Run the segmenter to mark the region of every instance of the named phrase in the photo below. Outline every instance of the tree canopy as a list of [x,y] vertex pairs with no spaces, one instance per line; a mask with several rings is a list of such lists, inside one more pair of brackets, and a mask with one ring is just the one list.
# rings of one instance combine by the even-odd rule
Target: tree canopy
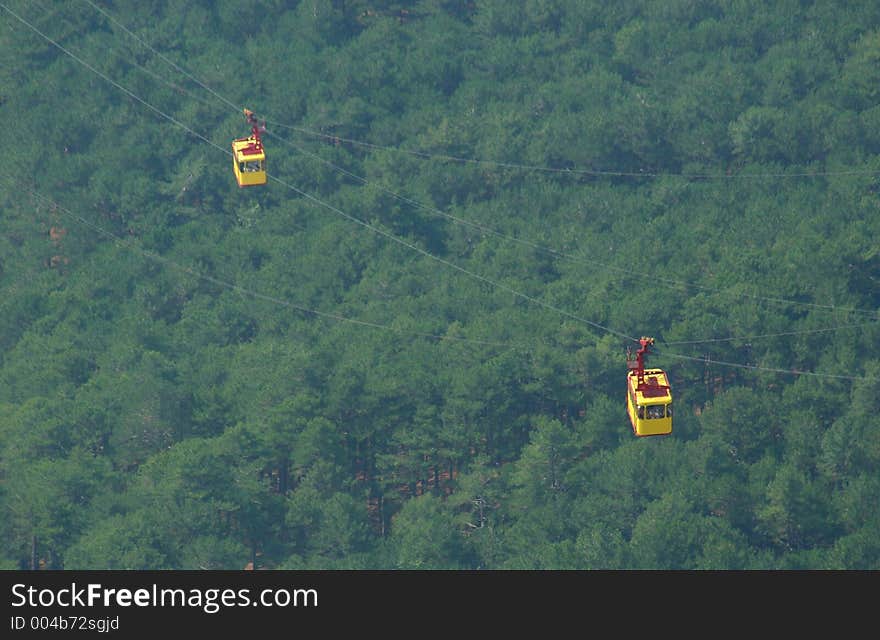
[[[880,569],[880,317],[880,4],[807,1],[391,0],[10,2],[0,5],[0,113],[7,124],[7,169],[0,178],[0,539],[0,567],[57,569],[769,569]],[[676,410],[671,437],[635,439],[625,413],[625,348],[645,334],[658,340],[648,363],[668,371]],[[267,186],[239,189],[230,167],[230,140],[248,135],[244,106],[266,121]]]

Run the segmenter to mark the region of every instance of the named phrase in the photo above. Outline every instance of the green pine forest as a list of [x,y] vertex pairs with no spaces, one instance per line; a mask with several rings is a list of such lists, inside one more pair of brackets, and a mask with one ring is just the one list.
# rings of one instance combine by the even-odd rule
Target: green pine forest
[[[7,139],[0,200],[0,569],[621,569],[880,569],[880,3],[819,0],[289,0],[1,0],[0,5],[0,110]],[[626,413],[626,349],[643,335],[657,339],[647,364],[668,371],[675,401],[674,432],[664,437],[635,438]],[[249,135],[245,106],[266,122],[268,185],[239,189],[231,169],[230,140]]]

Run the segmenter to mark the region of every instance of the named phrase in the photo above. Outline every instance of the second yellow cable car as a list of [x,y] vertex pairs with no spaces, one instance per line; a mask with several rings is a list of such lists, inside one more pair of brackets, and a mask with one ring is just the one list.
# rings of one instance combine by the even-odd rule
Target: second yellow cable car
[[630,351],[626,360],[628,365],[627,386],[627,412],[635,435],[640,437],[671,434],[672,430],[672,396],[667,375],[662,369],[644,369],[644,358],[650,346],[654,344],[654,338],[642,337],[639,342],[641,346],[633,358]]
[[265,125],[259,125],[253,112],[244,108],[244,114],[252,128],[252,134],[246,138],[235,139],[232,143],[234,173],[239,187],[264,185],[267,183],[266,158],[260,134],[265,130]]

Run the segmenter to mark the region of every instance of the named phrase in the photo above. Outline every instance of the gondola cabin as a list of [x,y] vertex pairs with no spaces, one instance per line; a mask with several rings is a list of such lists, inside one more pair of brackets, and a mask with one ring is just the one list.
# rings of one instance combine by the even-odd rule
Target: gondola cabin
[[252,126],[252,133],[249,137],[232,140],[233,163],[234,173],[239,187],[243,187],[263,185],[267,184],[266,161],[265,152],[260,135],[261,129],[258,125],[253,113],[245,108],[245,115]]
[[261,146],[257,146],[253,138],[233,140],[232,146],[234,161],[234,172],[239,187],[263,185],[267,183],[267,176],[265,162],[265,154]]
[[644,369],[644,357],[647,353],[648,347],[654,343],[653,338],[642,338],[640,342],[641,346],[634,358],[628,358],[627,393],[627,411],[634,434],[640,437],[672,434],[672,396],[668,378],[662,369]]

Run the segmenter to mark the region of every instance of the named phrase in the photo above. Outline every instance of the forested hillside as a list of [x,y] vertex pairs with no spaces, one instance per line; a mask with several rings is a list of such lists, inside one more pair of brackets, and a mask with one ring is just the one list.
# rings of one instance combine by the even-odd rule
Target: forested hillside
[[[880,3],[796,0],[420,0],[237,0],[1,0],[0,5],[0,111],[7,136],[0,202],[0,568],[16,569],[381,569],[880,569]],[[657,339],[648,363],[668,371],[676,407],[672,436],[636,439],[626,416],[626,348],[643,335]],[[249,133],[243,107],[266,119],[267,186],[240,189],[233,175],[229,142]]]

